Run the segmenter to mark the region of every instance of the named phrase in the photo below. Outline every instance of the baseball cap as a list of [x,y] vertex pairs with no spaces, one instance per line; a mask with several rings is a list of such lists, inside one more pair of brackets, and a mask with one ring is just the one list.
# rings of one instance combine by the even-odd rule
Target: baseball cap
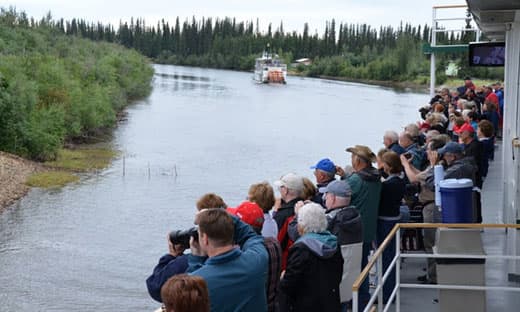
[[355,145],[354,147],[350,147],[345,150],[348,152],[350,152],[370,162],[375,162],[376,157],[369,147],[362,145]]
[[318,169],[327,172],[331,173],[335,173],[336,172],[336,168],[334,163],[329,159],[327,158],[323,158],[325,159],[321,159],[316,165],[310,167],[310,169]]
[[469,123],[465,123],[454,132],[461,134],[460,133],[467,131],[471,133],[474,133],[475,130],[474,129]]
[[331,182],[327,185],[327,186],[319,188],[319,192],[324,194],[327,193],[331,193],[337,196],[344,197],[350,197],[352,193],[350,186],[347,181],[343,180],[336,180]]
[[284,186],[289,189],[296,190],[303,190],[304,186],[302,177],[293,173],[288,173],[280,178],[280,180],[275,181],[274,184],[276,187],[280,187]]
[[459,144],[455,142],[448,142],[445,146],[437,150],[438,154],[443,155],[446,153],[457,154],[463,154],[463,147]]
[[263,211],[258,204],[249,201],[245,201],[235,208],[226,208],[227,212],[240,218],[241,220],[255,228],[262,228],[264,221],[264,215]]

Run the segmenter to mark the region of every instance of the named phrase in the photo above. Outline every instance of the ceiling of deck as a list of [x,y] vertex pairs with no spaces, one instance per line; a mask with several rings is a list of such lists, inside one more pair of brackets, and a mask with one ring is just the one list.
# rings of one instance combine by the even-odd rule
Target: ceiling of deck
[[479,27],[489,39],[504,40],[507,23],[513,22],[518,14],[517,10],[520,10],[520,0],[466,0],[470,11]]

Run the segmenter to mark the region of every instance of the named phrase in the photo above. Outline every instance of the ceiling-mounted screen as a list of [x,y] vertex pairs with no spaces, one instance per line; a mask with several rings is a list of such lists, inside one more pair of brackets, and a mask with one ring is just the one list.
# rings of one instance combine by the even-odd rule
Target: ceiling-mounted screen
[[469,66],[504,66],[505,62],[505,42],[480,42],[478,43],[469,43]]

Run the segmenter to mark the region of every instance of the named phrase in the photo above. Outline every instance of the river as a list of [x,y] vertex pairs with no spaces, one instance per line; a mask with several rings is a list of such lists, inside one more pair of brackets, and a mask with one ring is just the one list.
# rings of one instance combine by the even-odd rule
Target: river
[[106,170],[84,175],[79,182],[60,189],[33,189],[27,196],[0,215],[0,311],[151,311],[159,306],[147,294],[145,280],[161,255],[167,251],[166,234],[173,229],[183,229],[191,226],[197,198],[208,192],[218,193],[231,206],[236,206],[245,198],[250,184],[266,180],[271,182],[286,172],[295,172],[313,178],[311,166],[321,158],[329,157],[340,166],[350,164],[350,156],[344,148],[357,144],[369,145],[375,152],[382,146],[382,136],[386,129],[402,130],[403,126],[418,119],[418,108],[429,100],[427,95],[393,90],[389,88],[352,83],[294,77],[289,77],[287,85],[260,85],[253,83],[251,73],[157,65],[151,96],[128,107],[128,120],[119,124],[108,144],[120,151],[120,156]]

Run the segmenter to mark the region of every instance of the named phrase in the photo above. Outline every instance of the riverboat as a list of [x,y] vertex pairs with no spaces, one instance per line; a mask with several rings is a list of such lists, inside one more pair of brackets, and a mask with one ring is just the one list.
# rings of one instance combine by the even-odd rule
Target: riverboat
[[279,83],[286,84],[287,69],[287,65],[281,62],[278,55],[269,53],[266,51],[264,51],[262,57],[256,59],[255,68],[253,79],[259,83]]

